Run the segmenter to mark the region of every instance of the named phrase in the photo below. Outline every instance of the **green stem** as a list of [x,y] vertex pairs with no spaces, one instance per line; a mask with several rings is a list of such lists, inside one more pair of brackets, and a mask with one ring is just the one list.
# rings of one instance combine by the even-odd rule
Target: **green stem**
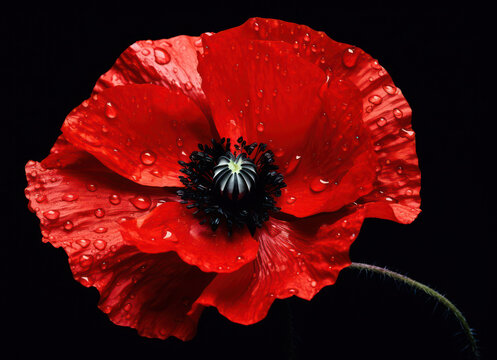
[[372,265],[361,263],[357,263],[353,262],[350,266],[350,268],[376,273],[392,278],[394,280],[403,282],[405,284],[422,291],[447,307],[458,320],[464,331],[467,337],[474,355],[479,360],[479,353],[475,337],[474,338],[473,332],[466,319],[458,308],[454,304],[441,294],[433,289],[425,285],[406,276],[384,268]]

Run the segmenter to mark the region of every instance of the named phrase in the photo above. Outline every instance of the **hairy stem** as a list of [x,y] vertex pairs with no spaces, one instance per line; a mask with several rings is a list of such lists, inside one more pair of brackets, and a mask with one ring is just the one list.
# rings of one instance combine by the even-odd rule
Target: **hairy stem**
[[422,291],[433,298],[437,301],[442,304],[457,318],[467,337],[473,353],[478,360],[479,358],[479,353],[475,337],[474,338],[473,332],[466,319],[458,308],[454,304],[441,294],[433,289],[425,285],[406,276],[384,268],[372,265],[361,263],[357,263],[353,262],[350,266],[351,268],[369,272],[376,273],[386,276],[396,281],[399,281],[416,289]]

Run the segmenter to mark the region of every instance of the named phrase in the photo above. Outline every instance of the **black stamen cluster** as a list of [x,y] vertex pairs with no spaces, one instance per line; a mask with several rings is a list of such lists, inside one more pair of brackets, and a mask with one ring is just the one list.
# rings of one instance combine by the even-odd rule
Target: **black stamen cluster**
[[274,164],[274,155],[272,151],[267,149],[266,144],[253,143],[248,145],[241,136],[234,145],[234,156],[245,153],[253,162],[256,166],[258,176],[254,187],[242,199],[232,199],[220,192],[213,180],[214,174],[214,168],[219,158],[231,153],[231,139],[211,140],[211,145],[198,144],[199,151],[193,151],[190,156],[190,162],[178,161],[183,168],[179,170],[187,176],[178,176],[185,187],[176,192],[182,199],[182,203],[187,204],[187,208],[196,208],[193,214],[199,216],[201,224],[209,223],[214,232],[222,223],[226,224],[228,233],[231,237],[234,226],[241,229],[245,224],[253,236],[257,227],[261,228],[263,223],[269,219],[269,212],[276,212],[280,210],[276,205],[275,197],[281,196],[281,189],[286,186],[282,175],[276,171],[278,167]]

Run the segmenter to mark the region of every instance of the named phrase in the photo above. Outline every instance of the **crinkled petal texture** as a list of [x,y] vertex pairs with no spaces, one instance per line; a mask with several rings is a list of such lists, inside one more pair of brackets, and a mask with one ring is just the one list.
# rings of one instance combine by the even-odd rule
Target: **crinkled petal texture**
[[[74,277],[84,285],[97,287],[101,295],[99,306],[117,324],[136,328],[141,335],[158,338],[173,336],[186,340],[194,335],[198,319],[204,306],[215,306],[221,314],[238,323],[251,324],[264,318],[273,301],[294,295],[309,300],[323,287],[334,283],[341,269],[349,265],[349,247],[357,236],[365,217],[378,217],[404,223],[412,222],[420,211],[420,176],[411,121],[411,111],[404,97],[378,62],[358,48],[337,42],[305,26],[275,20],[255,18],[236,28],[200,37],[180,36],[169,40],[139,41],[126,50],[107,73],[98,80],[91,97],[69,114],[62,128],[63,133],[43,163],[28,162],[26,169],[28,184],[26,192],[31,210],[40,218],[43,240],[66,250]],[[215,233],[181,203],[173,188],[181,186],[178,160],[186,161],[198,144],[225,137],[235,140],[241,135],[249,142],[265,142],[273,152],[287,185],[278,201],[284,215],[269,219],[252,237],[246,230],[236,232],[230,238],[221,226]]]
[[30,161],[26,166],[28,185],[26,192],[30,207],[40,219],[43,240],[66,251],[74,278],[84,285],[97,287],[101,294],[100,307],[116,324],[135,327],[142,336],[164,338],[173,335],[181,339],[190,339],[194,334],[201,307],[191,311],[191,305],[214,276],[185,263],[173,252],[154,254],[140,251],[137,247],[124,242],[120,232],[121,224],[151,213],[161,204],[176,200],[176,195],[159,188],[141,186],[118,175],[101,164],[95,157],[73,146],[61,136],[46,159],[41,163]]
[[112,87],[94,95],[71,112],[67,117],[62,128],[65,138],[76,146],[89,152],[112,170],[121,175],[142,185],[157,186],[182,186],[178,176],[180,168],[179,160],[188,160],[188,157],[198,144],[208,142],[212,137],[209,124],[204,115],[192,100],[179,91],[173,91],[161,86],[144,84]]
[[244,324],[252,324],[264,318],[275,298],[283,299],[294,295],[309,300],[323,287],[334,283],[341,269],[350,265],[349,248],[359,231],[364,218],[364,209],[352,207],[340,211],[332,215],[326,214],[290,221],[270,219],[257,234],[260,245],[257,259],[232,273],[217,275],[196,302],[195,306],[205,305],[216,306],[220,313],[232,321]]
[[[198,266],[204,272],[231,272],[256,258],[258,247],[258,242],[250,234],[247,229],[241,229],[230,237],[224,229],[213,232],[209,226],[201,225],[199,219],[195,219],[186,205],[176,202],[170,202],[162,205],[146,216],[124,223],[121,230],[124,239],[138,247],[141,251],[155,253],[174,251],[187,263]],[[189,217],[193,218],[186,221]]]
[[[219,134],[246,135],[249,141],[260,141],[268,143],[277,156],[288,186],[279,204],[284,212],[300,217],[337,210],[351,202],[366,203],[367,217],[378,217],[405,223],[412,222],[420,211],[420,176],[411,121],[410,107],[383,67],[373,58],[356,47],[334,41],[321,32],[313,30],[306,26],[270,19],[253,18],[242,25],[211,36],[203,36],[205,51],[200,57],[199,72],[204,80],[203,86]],[[321,101],[315,96],[318,90]]]
[[179,90],[191,99],[208,115],[209,109],[201,85],[202,81],[197,71],[197,52],[203,52],[201,38],[182,35],[169,39],[137,41],[122,53],[110,70],[100,77],[95,86],[92,94],[99,94],[106,88],[123,85],[138,84],[152,84],[159,85],[172,90]]

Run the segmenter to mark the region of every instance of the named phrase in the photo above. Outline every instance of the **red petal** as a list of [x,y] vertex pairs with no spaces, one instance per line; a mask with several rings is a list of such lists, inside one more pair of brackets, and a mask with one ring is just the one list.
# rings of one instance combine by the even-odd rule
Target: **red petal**
[[332,215],[328,214],[296,220],[290,222],[273,219],[265,223],[264,228],[258,231],[258,238],[260,242],[260,250],[256,260],[237,271],[229,274],[218,274],[195,303],[207,306],[216,306],[220,313],[232,321],[243,324],[252,324],[264,318],[275,298],[283,299],[294,295],[309,300],[323,287],[334,283],[341,269],[349,265],[349,248],[359,232],[364,216],[363,209],[357,209],[352,213],[344,211]]
[[179,92],[175,92],[155,85],[129,85],[110,88],[84,102],[68,115],[62,129],[66,138],[72,143],[96,156],[103,164],[119,174],[143,185],[156,186],[183,186],[178,178],[180,166],[177,160],[188,160],[188,156],[196,147],[198,143],[207,143],[211,138],[210,125],[200,110],[190,99]]
[[236,231],[231,237],[227,237],[227,232],[223,229],[213,232],[209,226],[199,224],[200,219],[195,218],[185,205],[174,202],[162,204],[148,215],[122,224],[122,235],[128,242],[138,247],[141,251],[153,253],[176,251],[185,262],[197,266],[205,272],[233,272],[256,257],[258,248],[258,242],[252,238],[247,229]]
[[[49,155],[41,164],[30,160],[26,166],[28,185],[26,192],[30,208],[40,217],[43,240],[57,247],[63,247],[67,254],[74,278],[85,286],[96,286],[101,293],[100,307],[117,324],[135,327],[144,336],[164,338],[173,335],[185,340],[193,336],[201,308],[191,312],[185,301],[193,302],[212,277],[182,262],[174,253],[153,255],[141,253],[134,247],[125,245],[119,230],[122,222],[149,212],[162,202],[178,198],[163,189],[140,186],[110,171],[91,155],[73,146],[60,136]],[[147,203],[148,207],[136,208],[137,199],[144,199],[139,204]],[[182,285],[188,281],[188,288]]]
[[95,279],[94,285],[101,293],[99,308],[106,313],[112,321],[118,325],[134,327],[141,336],[164,339],[170,336],[174,336],[184,341],[191,339],[195,333],[198,320],[203,308],[198,306],[192,309],[192,305],[202,291],[213,278],[215,274],[207,274],[194,267],[185,263],[174,253],[149,254],[140,252],[134,246],[125,246],[111,256],[102,259],[96,264],[100,269],[92,273]]
[[362,106],[359,93],[353,85],[341,78],[330,81],[328,88],[324,93],[324,111],[321,118],[313,128],[314,133],[301,154],[298,166],[292,166],[288,163],[284,167],[285,181],[287,185],[279,202],[282,211],[300,217],[310,216],[317,213],[335,211],[357,200],[361,195],[368,194],[373,188],[373,183],[375,179],[376,157],[372,147],[369,133],[362,123]]
[[203,80],[202,85],[208,99],[219,136],[235,139],[243,135],[248,142],[264,142],[285,160],[297,155],[306,136],[310,134],[311,128],[319,113],[321,102],[318,95],[320,88],[325,82],[325,74],[316,66],[294,55],[291,46],[282,42],[274,42],[248,41],[237,36],[236,28],[210,36],[203,36],[205,48],[204,56],[200,58],[198,70]]
[[[30,160],[26,166],[28,185],[25,191],[31,209],[40,218],[43,241],[49,242],[56,247],[63,247],[68,254],[75,278],[84,283],[88,283],[91,267],[96,258],[100,258],[119,249],[124,244],[119,230],[121,222],[148,213],[160,203],[177,197],[159,188],[142,187],[112,172],[101,164],[91,155],[74,147],[61,136],[57,141],[50,154],[41,164]],[[137,209],[132,202],[137,196],[146,199],[150,204],[148,209]]]
[[110,87],[133,84],[155,84],[174,90],[179,89],[196,103],[208,115],[208,106],[201,85],[201,78],[197,71],[197,52],[203,52],[201,38],[182,35],[169,39],[138,41],[125,50],[117,60],[110,70],[100,77],[94,88],[93,94],[97,94]]
[[[244,39],[247,43],[258,40],[281,41],[292,44],[294,51],[300,58],[318,66],[333,79],[340,79],[353,85],[359,93],[363,113],[362,120],[369,133],[376,155],[375,165],[377,174],[371,192],[366,196],[359,198],[364,194],[364,190],[357,191],[357,202],[367,202],[368,216],[379,217],[405,223],[412,222],[420,211],[420,173],[415,148],[415,135],[411,125],[411,110],[400,89],[396,87],[385,69],[374,59],[359,48],[332,40],[324,32],[316,31],[306,26],[270,19],[253,18],[237,28],[229,30],[234,38]],[[319,209],[312,210],[309,204],[303,206],[295,201],[293,208],[287,206],[281,201],[285,211],[298,216],[319,212]],[[290,169],[295,166],[296,161],[289,161]],[[320,201],[314,202],[320,207]],[[290,183],[290,176],[285,180]]]

